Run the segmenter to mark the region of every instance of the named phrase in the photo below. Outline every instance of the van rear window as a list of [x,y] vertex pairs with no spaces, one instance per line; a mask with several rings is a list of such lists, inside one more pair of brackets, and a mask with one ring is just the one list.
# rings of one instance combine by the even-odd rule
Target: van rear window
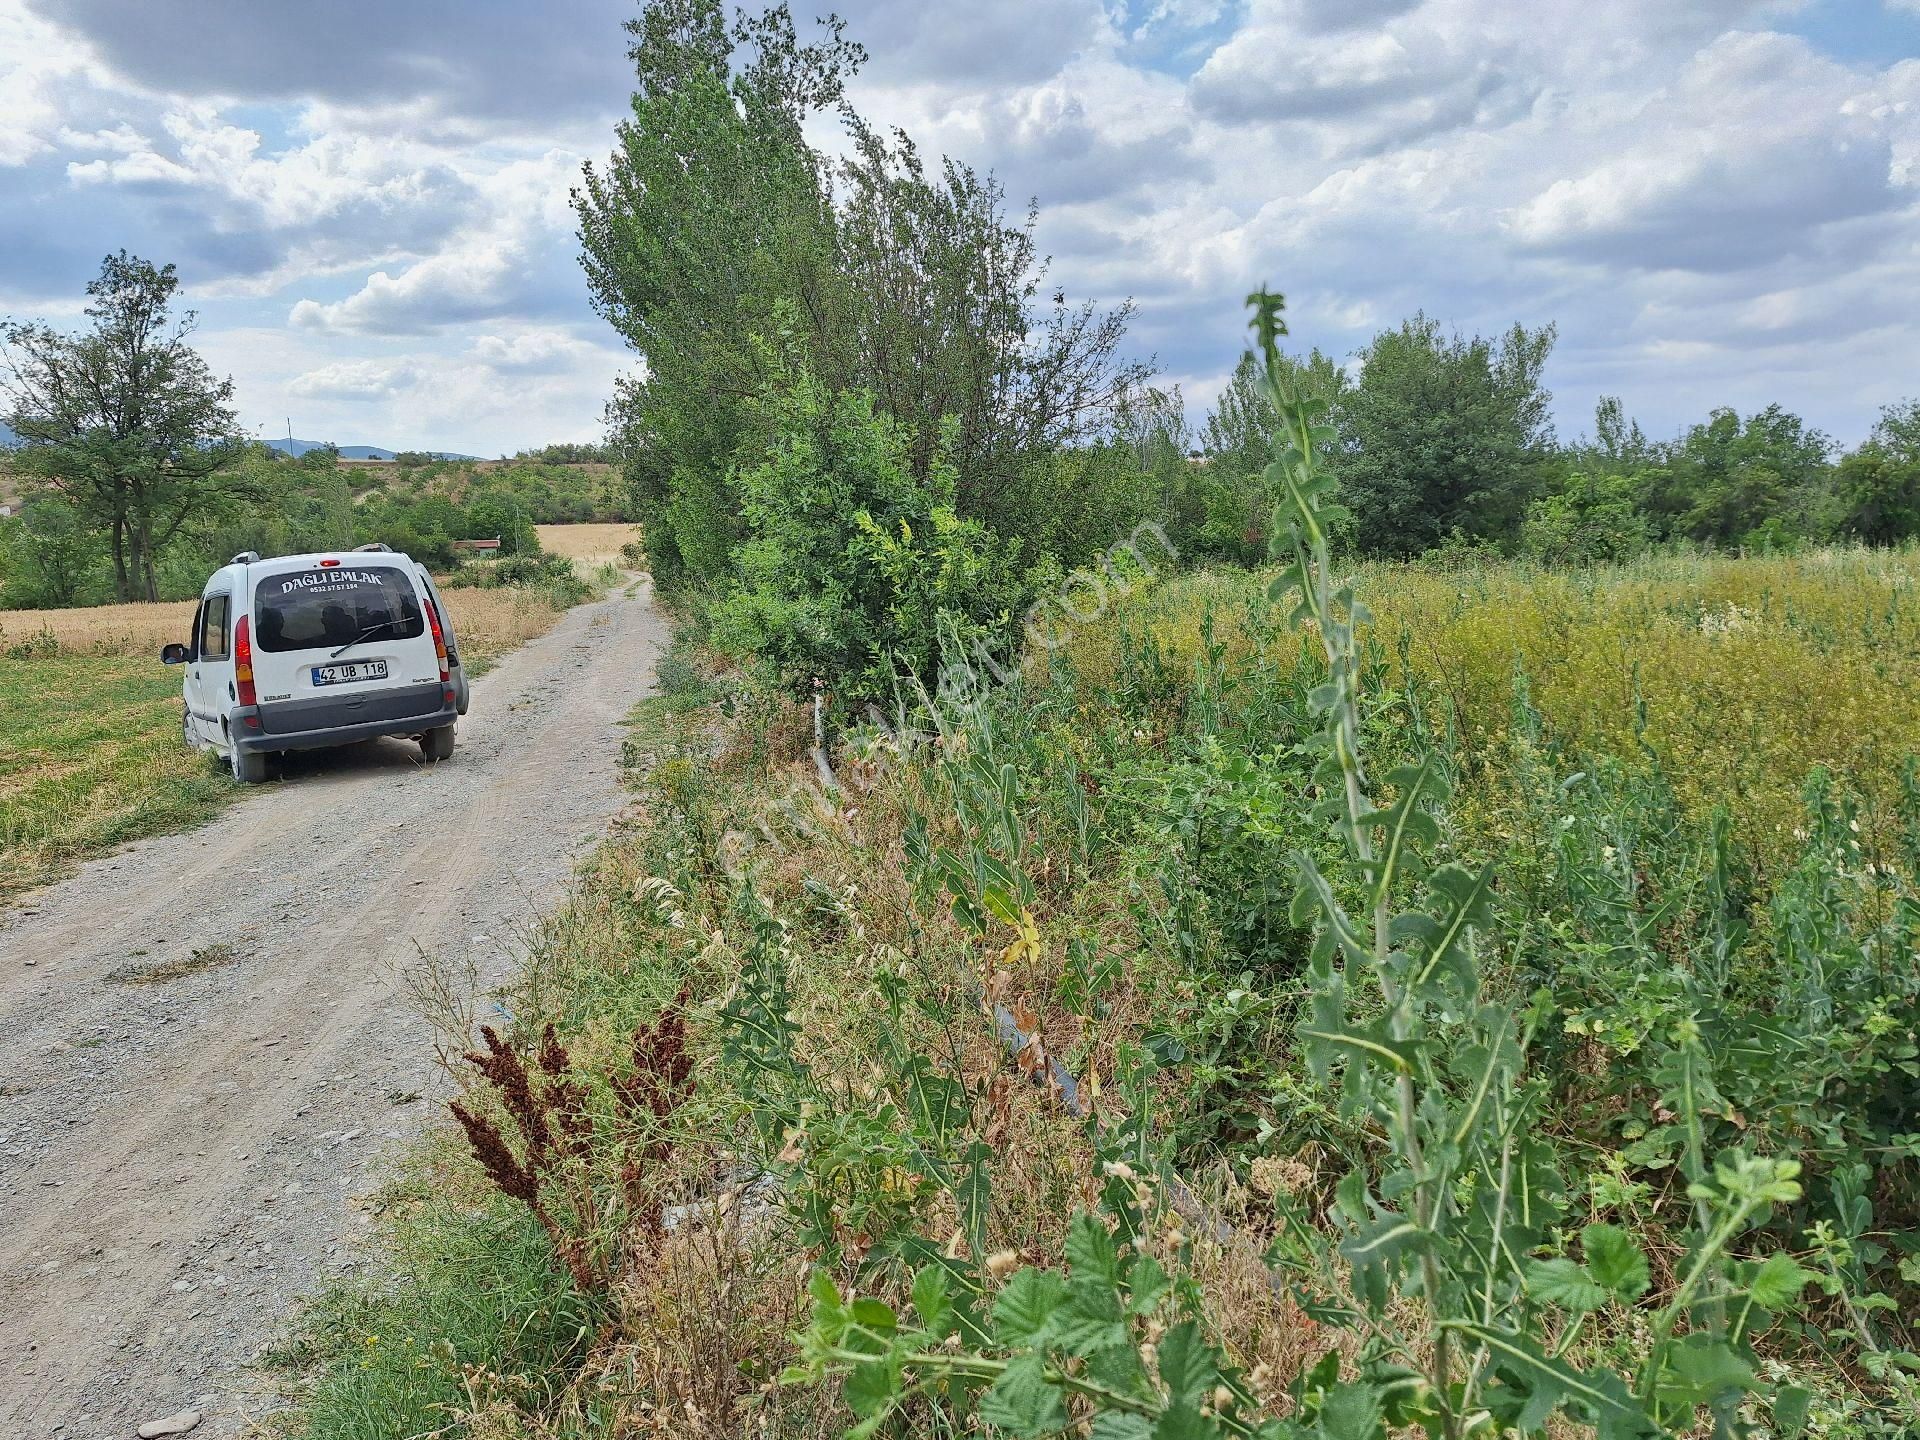
[[256,646],[271,652],[340,647],[364,636],[369,639],[411,639],[422,635],[425,624],[415,587],[402,570],[391,567],[350,568],[343,566],[273,575],[260,580],[255,589]]

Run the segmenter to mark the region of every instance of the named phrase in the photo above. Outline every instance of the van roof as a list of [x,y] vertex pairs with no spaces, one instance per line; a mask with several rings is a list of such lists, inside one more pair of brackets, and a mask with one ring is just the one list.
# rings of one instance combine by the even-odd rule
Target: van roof
[[296,570],[320,568],[324,562],[362,568],[384,565],[410,566],[414,563],[406,553],[395,551],[364,551],[348,548],[341,550],[318,551],[295,555],[267,557],[234,565],[227,568],[243,568],[255,573],[270,574]]

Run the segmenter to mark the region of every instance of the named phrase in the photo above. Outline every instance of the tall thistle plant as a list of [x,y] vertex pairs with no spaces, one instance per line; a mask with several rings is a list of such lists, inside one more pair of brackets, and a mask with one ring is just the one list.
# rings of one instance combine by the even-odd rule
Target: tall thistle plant
[[[1297,1379],[1283,1416],[1265,1413],[1249,1383],[1206,1337],[1207,1299],[1153,1220],[1173,1187],[1159,1183],[1142,1087],[1121,1126],[1100,1136],[1105,1176],[1099,1213],[1073,1220],[1063,1273],[994,1255],[983,1268],[1001,1281],[985,1323],[966,1322],[975,1298],[950,1265],[928,1265],[913,1282],[911,1312],[842,1294],[824,1271],[814,1275],[812,1318],[789,1384],[841,1377],[858,1433],[952,1433],[974,1420],[1018,1437],[1087,1432],[1101,1440],[1380,1440],[1413,1432],[1444,1440],[1543,1434],[1556,1415],[1616,1440],[1694,1431],[1707,1416],[1717,1437],[1742,1436],[1763,1413],[1776,1437],[1798,1433],[1809,1405],[1805,1392],[1759,1393],[1750,1337],[1795,1300],[1809,1276],[1786,1254],[1736,1259],[1733,1248],[1776,1206],[1798,1198],[1797,1165],[1732,1151],[1707,1157],[1697,1116],[1713,1085],[1698,1038],[1678,1035],[1664,1100],[1694,1135],[1686,1170],[1695,1227],[1666,1294],[1653,1301],[1650,1263],[1624,1229],[1598,1222],[1570,1234],[1564,1187],[1540,1126],[1544,1084],[1526,1073],[1526,1046],[1547,1012],[1539,1001],[1519,1012],[1484,995],[1474,947],[1494,886],[1490,871],[1427,862],[1448,785],[1431,755],[1377,778],[1366,764],[1359,656],[1366,611],[1330,563],[1333,486],[1315,458],[1334,438],[1323,402],[1301,392],[1280,355],[1282,298],[1264,291],[1250,297],[1265,387],[1278,425],[1267,481],[1276,500],[1282,568],[1271,594],[1323,648],[1328,679],[1311,694],[1322,810],[1353,862],[1329,874],[1303,853],[1294,915],[1319,932],[1310,967],[1312,1006],[1300,1033],[1313,1074],[1384,1137],[1376,1160],[1337,1185],[1331,1234],[1294,1215],[1270,1258],[1298,1281],[1311,1313],[1359,1334]],[[1575,1362],[1591,1326],[1640,1359],[1629,1373]]]

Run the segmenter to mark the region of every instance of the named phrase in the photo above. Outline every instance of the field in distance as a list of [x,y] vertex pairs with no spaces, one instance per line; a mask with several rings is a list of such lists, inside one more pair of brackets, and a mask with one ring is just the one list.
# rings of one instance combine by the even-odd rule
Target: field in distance
[[535,526],[542,550],[575,560],[584,573],[604,563],[623,565],[622,547],[639,542],[640,527],[627,523],[579,523]]

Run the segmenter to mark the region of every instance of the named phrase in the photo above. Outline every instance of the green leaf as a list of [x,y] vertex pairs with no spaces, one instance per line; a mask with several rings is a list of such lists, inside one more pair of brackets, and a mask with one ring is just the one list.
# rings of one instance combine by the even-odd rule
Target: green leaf
[[810,1278],[808,1287],[817,1308],[836,1310],[842,1308],[842,1297],[831,1275],[825,1269],[816,1269]]
[[987,1253],[985,1241],[991,1206],[992,1182],[992,1151],[983,1141],[975,1140],[968,1147],[963,1157],[958,1186],[953,1195],[973,1254],[977,1257]]
[[1046,1380],[1044,1360],[1039,1354],[1028,1354],[1013,1361],[980,1400],[978,1414],[985,1422],[1002,1427],[1027,1440],[1060,1430],[1067,1424],[1067,1416],[1058,1391]]
[[1414,1219],[1391,1211],[1382,1211],[1373,1222],[1359,1229],[1338,1247],[1342,1254],[1357,1267],[1391,1262],[1423,1247],[1431,1237]]
[[1098,1416],[1092,1424],[1090,1440],[1151,1440],[1152,1424],[1146,1417],[1122,1412],[1109,1411]]
[[1160,1382],[1174,1401],[1187,1400],[1197,1404],[1200,1396],[1212,1385],[1217,1373],[1213,1358],[1195,1321],[1185,1320],[1171,1328],[1159,1343],[1156,1352]]
[[981,902],[989,912],[1009,926],[1018,927],[1020,918],[1018,903],[1008,891],[996,885],[990,885],[981,894]]
[[1142,1395],[1146,1393],[1146,1375],[1138,1352],[1130,1339],[1087,1355],[1086,1373],[1093,1380],[1118,1393],[1126,1395]]
[[861,1298],[853,1301],[851,1311],[853,1321],[864,1328],[884,1334],[892,1334],[897,1328],[897,1319],[892,1309],[883,1302],[869,1298]]
[[1219,1430],[1202,1417],[1196,1405],[1184,1401],[1171,1404],[1155,1423],[1150,1433],[1153,1440],[1216,1440]]
[[1054,1312],[1049,1341],[1072,1355],[1084,1356],[1113,1345],[1126,1343],[1128,1337],[1118,1295],[1108,1283],[1098,1280],[1076,1280],[1070,1285],[1068,1301]]
[[1631,1303],[1645,1294],[1650,1284],[1650,1274],[1645,1256],[1623,1228],[1603,1222],[1588,1225],[1581,1234],[1588,1274],[1623,1302]]
[[1310,909],[1317,908],[1326,922],[1328,933],[1351,963],[1367,966],[1372,959],[1369,941],[1352,920],[1311,856],[1303,851],[1297,853],[1296,860],[1303,878],[1303,885],[1292,906],[1292,917],[1299,923],[1306,923]]
[[1530,1261],[1526,1267],[1526,1287],[1531,1296],[1574,1313],[1584,1313],[1600,1309],[1609,1299],[1609,1289],[1589,1275],[1585,1269],[1571,1259],[1558,1258],[1542,1261]]
[[831,1276],[824,1269],[815,1269],[809,1281],[809,1291],[812,1297],[811,1319],[813,1328],[827,1345],[838,1346],[844,1338],[849,1318],[849,1313]]
[[1164,1269],[1154,1257],[1145,1254],[1135,1261],[1128,1274],[1129,1293],[1128,1310],[1131,1314],[1142,1315],[1154,1308],[1171,1287],[1171,1282]]
[[1773,1426],[1780,1440],[1796,1440],[1805,1430],[1813,1396],[1811,1391],[1803,1387],[1792,1386],[1781,1389],[1775,1396],[1772,1409]]
[[1355,822],[1358,826],[1376,828],[1381,832],[1374,859],[1369,863],[1370,903],[1389,893],[1403,866],[1411,860],[1416,846],[1433,844],[1438,838],[1438,825],[1423,807],[1433,778],[1433,757],[1429,753],[1418,766],[1400,766],[1388,777],[1399,793],[1390,807],[1361,814]]
[[1786,1308],[1797,1301],[1802,1290],[1813,1279],[1812,1274],[1785,1252],[1776,1252],[1757,1267],[1751,1277],[1749,1288],[1755,1302],[1764,1309],[1776,1311]]
[[1469,954],[1465,946],[1473,926],[1486,921],[1492,892],[1493,868],[1490,861],[1476,873],[1454,863],[1437,868],[1429,882],[1429,895],[1438,902],[1436,915],[1416,912],[1395,924],[1420,939],[1426,950],[1427,959],[1412,981],[1416,987],[1425,985],[1438,971],[1449,971],[1465,983],[1470,969],[1458,963]]
[[1384,1021],[1365,1027],[1337,1031],[1302,1027],[1298,1034],[1313,1042],[1341,1052],[1352,1058],[1383,1065],[1395,1073],[1404,1074],[1412,1073],[1418,1053],[1418,1043],[1392,1039]]
[[1012,1276],[995,1301],[992,1312],[997,1339],[1009,1348],[1037,1345],[1048,1332],[1055,1314],[1066,1298],[1066,1285],[1056,1273],[1024,1267]]
[[949,1295],[946,1271],[938,1265],[930,1265],[921,1269],[916,1276],[912,1288],[912,1300],[923,1327],[938,1339],[943,1339],[953,1332],[954,1324],[954,1311]]
[[1321,1401],[1318,1416],[1320,1432],[1330,1440],[1377,1440],[1382,1435],[1383,1407],[1375,1387],[1362,1381],[1335,1385]]
[[1531,1398],[1514,1426],[1525,1434],[1529,1427],[1538,1428],[1562,1398],[1570,1398],[1587,1410],[1603,1434],[1641,1434],[1647,1419],[1616,1375],[1604,1372],[1589,1375],[1556,1358],[1548,1357],[1532,1338],[1512,1331],[1458,1321],[1442,1323],[1487,1348],[1497,1369]]
[[1669,1348],[1656,1386],[1663,1412],[1669,1415],[1713,1402],[1731,1392],[1745,1393],[1755,1386],[1754,1371],[1730,1346],[1705,1333],[1692,1334]]
[[856,1415],[866,1418],[882,1414],[891,1408],[900,1390],[901,1361],[897,1353],[891,1353],[884,1357],[854,1365],[847,1376],[843,1386],[843,1398]]
[[1118,1267],[1116,1251],[1112,1236],[1098,1219],[1084,1212],[1075,1216],[1070,1228],[1066,1244],[1066,1256],[1076,1280],[1083,1278],[1098,1279],[1111,1286],[1117,1283]]

